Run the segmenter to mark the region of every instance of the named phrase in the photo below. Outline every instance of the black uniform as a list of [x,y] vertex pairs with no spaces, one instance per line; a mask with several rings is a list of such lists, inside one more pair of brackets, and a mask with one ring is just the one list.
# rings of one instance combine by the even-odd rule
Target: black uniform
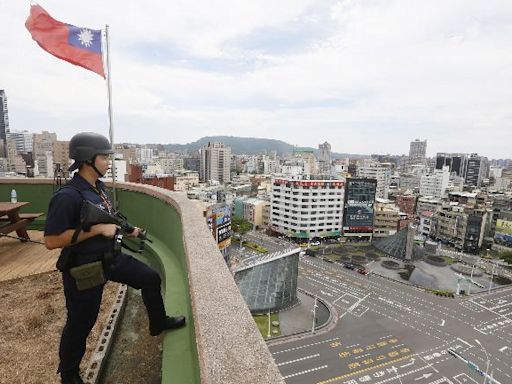
[[[151,333],[158,334],[165,328],[166,314],[161,294],[161,279],[157,272],[143,263],[128,255],[119,253],[110,262],[105,262],[103,256],[107,253],[112,254],[114,244],[113,239],[99,235],[68,247],[71,252],[71,262],[62,273],[67,312],[67,320],[62,333],[59,352],[60,359],[59,372],[77,370],[85,351],[87,337],[95,323],[100,307],[103,289],[103,285],[84,290],[78,290],[75,279],[70,275],[69,268],[99,260],[103,260],[105,279],[126,284],[137,289],[142,289],[142,295],[147,311],[150,325]],[[82,176],[76,174],[67,187],[63,187],[55,193],[50,202],[45,228],[45,235],[58,235],[67,230],[80,227],[80,210],[83,199],[90,201],[102,209],[110,211],[112,206],[109,198],[104,191],[104,184],[98,180],[94,189]]]

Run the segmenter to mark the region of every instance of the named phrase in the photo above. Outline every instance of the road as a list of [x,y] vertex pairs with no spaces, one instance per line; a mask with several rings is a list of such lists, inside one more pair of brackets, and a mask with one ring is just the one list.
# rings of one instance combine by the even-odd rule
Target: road
[[320,259],[303,256],[299,266],[299,286],[328,302],[336,309],[338,322],[332,330],[309,337],[270,345],[271,352],[288,384],[326,384],[330,383],[351,384],[367,383],[372,384],[475,384],[483,382],[483,378],[460,360],[447,353],[448,348],[454,349],[485,372],[487,360],[483,349],[475,340],[479,341],[489,355],[490,365],[489,373],[501,384],[512,384],[512,287],[462,300],[437,297],[422,290],[374,275],[364,276],[342,267],[336,263],[328,263]]

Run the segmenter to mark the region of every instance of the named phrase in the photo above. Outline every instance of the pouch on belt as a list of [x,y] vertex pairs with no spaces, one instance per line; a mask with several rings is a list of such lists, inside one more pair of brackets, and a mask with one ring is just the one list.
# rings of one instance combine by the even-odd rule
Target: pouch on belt
[[103,268],[102,261],[97,261],[95,262],[87,263],[76,267],[70,268],[69,272],[76,282],[77,289],[81,291],[95,287],[104,284],[106,281]]

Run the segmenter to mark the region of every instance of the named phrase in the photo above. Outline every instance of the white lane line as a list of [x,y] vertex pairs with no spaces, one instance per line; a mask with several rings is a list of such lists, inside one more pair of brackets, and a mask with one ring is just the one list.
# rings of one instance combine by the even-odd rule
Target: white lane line
[[363,301],[369,296],[371,295],[371,293],[367,294],[367,295],[360,299],[349,308],[341,315],[340,315],[339,319],[343,318],[347,313],[352,311],[355,308]]
[[328,368],[328,365],[325,365],[303,371],[288,375],[282,377],[285,379],[301,375],[309,373],[322,369]]
[[300,349],[306,348],[312,346],[318,345],[330,342],[337,340],[339,340],[339,337],[334,337],[336,338],[329,339],[314,343],[310,344],[303,345],[296,347],[290,348],[285,350],[273,352],[271,353],[274,355],[287,352],[294,351]]
[[445,320],[443,319],[440,326],[444,326],[445,324]]
[[508,350],[508,346],[505,346],[501,348],[498,350],[501,352],[504,352],[507,348]]
[[496,315],[506,319],[510,321],[512,319],[506,316],[496,312],[474,301],[470,300],[468,301],[470,301],[476,305]]
[[317,354],[315,354],[292,360],[276,364],[278,365],[276,366],[282,366],[309,359],[317,357],[321,356],[320,355],[318,352]]
[[471,348],[474,346],[470,344],[464,340],[460,338],[458,338],[456,339],[465,344],[470,348]]

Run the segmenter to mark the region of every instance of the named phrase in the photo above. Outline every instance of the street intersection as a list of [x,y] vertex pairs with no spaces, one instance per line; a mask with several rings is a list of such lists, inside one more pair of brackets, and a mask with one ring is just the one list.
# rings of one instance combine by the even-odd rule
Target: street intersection
[[[292,384],[327,384],[331,383],[348,384],[366,383],[371,384],[475,384],[483,382],[485,372],[495,383],[512,384],[512,287],[463,299],[440,298],[414,287],[373,275],[364,276],[335,263],[328,263],[320,259],[303,256],[299,266],[299,287],[313,294],[331,306],[337,321],[335,326],[320,330],[309,336],[285,340],[268,346],[287,383]],[[469,364],[449,353],[449,349],[453,350]]]

